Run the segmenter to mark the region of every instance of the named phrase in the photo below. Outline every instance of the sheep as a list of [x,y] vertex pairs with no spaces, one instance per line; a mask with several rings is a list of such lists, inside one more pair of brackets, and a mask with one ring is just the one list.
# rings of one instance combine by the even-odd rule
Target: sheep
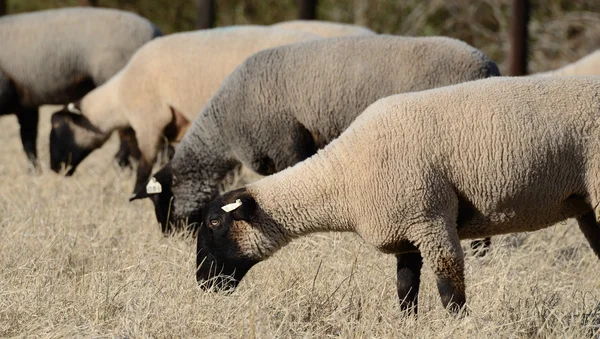
[[[33,167],[39,170],[36,145],[38,117],[38,106],[48,104],[63,104],[80,98],[95,87],[102,84],[123,67],[134,52],[142,45],[161,34],[157,27],[144,18],[130,12],[108,9],[84,8],[67,8],[12,15],[0,18],[0,92],[0,115],[16,113],[20,127],[22,144],[29,161]],[[119,159],[120,165],[126,165],[128,159]],[[123,131],[123,136],[129,135],[133,131]],[[122,147],[121,152],[130,152]]]
[[283,29],[288,29],[308,32],[327,38],[343,36],[356,36],[375,35],[376,33],[369,29],[361,26],[356,25],[312,20],[294,20],[277,23],[271,26]]
[[569,76],[582,75],[586,76],[593,75],[600,75],[600,50],[597,50],[592,53],[582,58],[575,62],[566,65],[558,69],[534,74],[532,75],[539,76]]
[[196,211],[216,196],[221,187],[221,180],[242,165],[261,175],[270,175],[307,158],[338,136],[368,105],[383,97],[393,94],[423,90],[498,75],[497,65],[478,50],[458,40],[441,37],[414,38],[385,35],[360,37],[341,37],[306,42],[262,51],[250,57],[228,77],[197,118],[178,146],[172,161],[159,171],[151,181],[161,186],[157,195],[142,188],[132,199],[150,198],[154,204],[157,218],[164,230],[172,230],[169,221],[188,220],[192,226],[197,218]]
[[149,177],[163,138],[176,142],[180,140],[192,120],[218,88],[223,79],[250,55],[262,49],[301,41],[321,39],[317,36],[309,33],[255,26],[236,26],[175,34],[157,39],[147,44],[135,54],[125,68],[104,85],[91,92],[80,101],[52,115],[52,128],[50,142],[51,152],[51,168],[57,171],[65,165],[70,165],[69,175],[73,173],[80,162],[91,152],[105,142],[113,130],[132,126],[140,151],[140,157],[134,193],[142,188]]
[[339,137],[311,158],[283,171],[218,197],[205,207],[202,225],[198,232],[197,279],[203,288],[234,289],[248,270],[294,239],[306,234],[323,231],[354,232],[379,250],[397,256],[397,291],[402,309],[416,312],[421,268],[423,261],[434,270],[443,306],[456,313],[465,306],[464,260],[460,240],[543,229],[568,218],[575,218],[596,255],[600,258],[600,142],[600,77],[528,78],[497,77],[420,92],[390,96],[374,103]]

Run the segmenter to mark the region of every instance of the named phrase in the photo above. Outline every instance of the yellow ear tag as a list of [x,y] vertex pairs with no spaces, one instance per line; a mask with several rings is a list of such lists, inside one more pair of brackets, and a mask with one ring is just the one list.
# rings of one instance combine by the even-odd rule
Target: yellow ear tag
[[162,192],[162,187],[160,183],[153,177],[152,177],[148,183],[146,187],[146,190],[147,194],[157,194]]

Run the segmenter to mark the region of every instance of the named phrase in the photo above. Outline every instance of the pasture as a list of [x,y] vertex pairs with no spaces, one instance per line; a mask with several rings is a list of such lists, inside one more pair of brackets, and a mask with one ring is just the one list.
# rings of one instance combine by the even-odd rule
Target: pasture
[[203,293],[194,280],[195,239],[181,234],[166,238],[160,233],[150,200],[127,203],[133,186],[134,172],[119,169],[112,159],[119,141],[115,136],[100,150],[90,155],[71,178],[60,177],[49,169],[48,140],[51,108],[44,107],[41,114],[38,147],[43,174],[34,176],[27,171],[27,161],[21,147],[16,117],[11,115],[0,118],[0,238],[0,337],[166,337],[257,338],[290,337],[396,338],[411,337],[431,338],[466,337],[557,337],[572,338],[600,336],[600,264],[573,220],[539,232],[495,237],[489,254],[483,258],[467,255],[466,264],[467,294],[470,316],[455,319],[442,308],[432,271],[425,265],[421,285],[419,316],[415,318],[400,312],[396,295],[395,257],[380,253],[351,234],[319,234],[295,241],[268,260],[254,267],[232,295]]

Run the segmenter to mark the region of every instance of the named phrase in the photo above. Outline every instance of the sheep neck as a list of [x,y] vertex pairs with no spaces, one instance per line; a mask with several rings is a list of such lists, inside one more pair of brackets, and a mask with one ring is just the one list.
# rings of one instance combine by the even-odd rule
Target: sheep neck
[[349,204],[344,200],[346,196],[343,170],[334,159],[324,159],[323,154],[320,152],[308,160],[298,164],[281,172],[247,186],[248,190],[257,201],[259,206],[275,223],[286,234],[293,238],[312,233],[328,231],[355,231],[350,213]]
[[128,127],[128,123],[121,112],[123,110],[119,108],[118,96],[117,89],[118,89],[119,77],[115,76],[106,83],[87,94],[80,102],[80,108],[83,114],[94,126],[105,134],[109,134],[115,130],[121,128]]
[[181,217],[185,217],[203,208],[204,204],[209,203],[219,192],[224,180],[237,167],[238,163],[231,153],[229,145],[223,139],[212,115],[203,111],[183,138],[172,161],[174,173],[185,179],[185,183],[173,188],[173,192],[176,197],[175,202],[175,211]]

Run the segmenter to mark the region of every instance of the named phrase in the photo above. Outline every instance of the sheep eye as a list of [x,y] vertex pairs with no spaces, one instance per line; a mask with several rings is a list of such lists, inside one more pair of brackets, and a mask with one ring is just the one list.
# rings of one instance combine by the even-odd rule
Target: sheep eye
[[214,227],[214,226],[218,226],[220,223],[221,222],[217,219],[211,219],[210,221],[210,225]]

